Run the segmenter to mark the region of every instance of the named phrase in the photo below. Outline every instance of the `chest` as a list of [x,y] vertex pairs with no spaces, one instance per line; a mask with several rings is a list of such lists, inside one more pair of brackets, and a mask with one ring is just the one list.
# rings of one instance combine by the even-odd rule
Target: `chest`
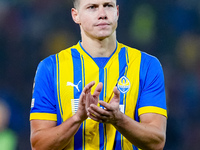
[[[123,112],[132,118],[134,118],[135,109],[137,101],[139,88],[139,83],[140,61],[140,57],[137,57],[127,58],[127,54],[123,53],[117,55],[112,57],[105,66],[104,68],[99,68],[97,64],[90,58],[86,56],[82,55],[77,56],[73,58],[73,54],[69,55],[59,56],[57,62],[57,77],[55,81],[56,85],[58,104],[61,114],[62,120],[66,120],[70,117],[77,111],[78,107],[79,98],[82,91],[85,86],[92,81],[96,83],[103,82],[103,88],[100,94],[99,99],[109,103],[109,101],[113,95],[113,89],[116,85],[120,93],[120,108],[122,112]],[[97,83],[92,89],[91,93],[93,93],[96,87]]]

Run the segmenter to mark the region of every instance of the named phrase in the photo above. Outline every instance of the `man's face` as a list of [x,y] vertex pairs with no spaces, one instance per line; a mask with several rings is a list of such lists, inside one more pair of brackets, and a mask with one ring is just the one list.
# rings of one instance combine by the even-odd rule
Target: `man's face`
[[[79,1],[79,5],[77,8],[77,15],[75,21],[75,22],[79,24],[81,28],[81,32],[84,32],[84,34],[92,38],[101,39],[108,37],[113,34],[117,27],[117,23],[119,14],[119,10],[117,5],[116,7],[116,0],[81,0]],[[72,15],[73,17],[73,12]]]

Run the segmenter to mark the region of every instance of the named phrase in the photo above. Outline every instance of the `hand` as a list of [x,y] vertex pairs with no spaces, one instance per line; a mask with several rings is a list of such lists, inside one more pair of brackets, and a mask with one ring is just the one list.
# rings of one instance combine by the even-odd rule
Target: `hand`
[[89,117],[94,120],[99,122],[106,123],[116,124],[119,119],[120,119],[122,114],[119,109],[120,93],[117,88],[118,87],[114,87],[113,94],[114,92],[114,95],[110,102],[111,103],[107,103],[103,101],[99,101],[99,104],[103,106],[105,108],[98,107],[97,105],[91,104],[89,108],[88,109],[88,114],[87,112],[88,117]]
[[102,83],[99,83],[97,86],[93,95],[91,95],[91,89],[95,84],[95,82],[93,81],[91,82],[85,86],[80,96],[79,101],[78,109],[75,115],[77,116],[78,120],[82,121],[81,122],[88,118],[87,113],[87,109],[91,103],[92,104],[97,105],[98,103],[98,98],[102,89],[103,85]]
[[103,84],[101,82],[99,83],[98,84],[92,96],[91,93],[91,88],[94,86],[95,82],[93,81],[91,86],[89,86],[83,90],[85,92],[86,96],[86,110],[88,110],[88,106],[89,108],[91,104],[97,105],[98,104],[100,92],[102,91]]
[[86,108],[86,92],[87,94],[90,90],[91,92],[91,87],[95,84],[94,80],[93,82],[91,82],[85,86],[80,96],[79,100],[78,109],[75,115],[74,115],[77,119],[78,121],[82,122],[88,118]]

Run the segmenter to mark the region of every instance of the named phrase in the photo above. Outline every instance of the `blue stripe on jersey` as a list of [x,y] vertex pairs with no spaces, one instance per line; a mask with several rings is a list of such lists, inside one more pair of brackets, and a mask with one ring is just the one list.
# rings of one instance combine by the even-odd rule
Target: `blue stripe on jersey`
[[[83,84],[82,85],[82,90],[85,86],[85,66],[84,62],[83,55],[81,55],[81,60],[83,72],[82,70],[82,80]],[[84,122],[84,126],[82,123],[83,126],[82,126],[84,134],[84,138],[83,136],[84,140],[84,150],[85,150],[85,142],[86,144],[85,140],[85,136],[86,124],[86,119]]]
[[105,81],[104,90],[104,100],[105,102],[105,98],[107,94],[107,68],[105,68],[104,73],[104,83]]
[[104,130],[105,134],[104,132],[105,136],[105,143],[104,141],[105,145],[105,150],[107,149],[107,144],[106,146],[107,142],[107,137],[106,128],[106,124],[104,124]]
[[[107,89],[107,68],[105,68],[104,73],[104,101],[106,101],[106,100],[105,97],[106,99]],[[104,124],[104,135],[105,139],[104,144],[105,150],[107,149],[107,137],[106,128],[106,124]]]
[[136,146],[132,145],[133,149],[134,150],[138,150],[138,148]]
[[86,119],[84,122],[84,127],[83,125],[84,130],[83,128],[84,132],[84,150],[85,150],[85,142],[86,144],[85,139],[85,134],[86,126],[85,128],[86,124]]
[[[100,142],[99,140],[100,144],[99,147],[100,145],[100,150],[103,150],[104,148],[104,127],[103,123],[99,123],[99,134],[100,138],[99,136]],[[101,99],[99,100],[104,100],[104,86],[105,88],[104,81],[104,68],[100,68],[99,71],[99,82],[102,82],[103,83],[103,87],[99,97]]]
[[[63,121],[62,117],[61,116],[60,107],[59,109],[60,105],[60,102],[59,104],[60,100],[59,100],[55,102],[57,102],[56,108],[57,106],[57,125],[60,125]],[[59,74],[58,75],[57,72],[58,69],[59,71],[59,63],[58,54],[54,55],[53,59],[57,60],[57,64],[58,63],[56,67],[53,68],[55,69],[54,72],[56,72],[55,77],[54,75],[54,79],[56,82],[59,77]],[[59,93],[58,92],[60,91],[55,90],[57,96]],[[57,97],[59,98],[58,95]],[[60,72],[58,71],[58,73]]]
[[73,62],[74,78],[74,84],[77,85],[78,85],[78,87],[74,87],[74,97],[75,99],[79,99],[80,93],[81,95],[82,87],[80,83],[82,82],[82,66],[80,54],[76,49],[73,49],[71,50],[72,56],[79,56],[77,57],[71,57],[73,58]]
[[[126,66],[124,75],[127,76],[128,66],[129,61],[128,48],[125,48],[126,64]],[[123,105],[124,103],[124,113],[126,109],[126,102],[127,92],[124,97],[125,97],[124,100]]]
[[59,68],[60,70],[59,62],[59,58],[57,53],[57,59],[58,63],[57,61],[58,67],[57,65],[58,69],[57,68],[58,72],[58,83],[57,81],[58,87],[58,94],[59,98],[58,96],[58,101],[60,109],[59,108],[61,117],[61,122],[63,122],[63,116],[62,118],[63,114],[62,106],[60,96],[60,75]]
[[[79,81],[83,82],[82,81],[82,66],[80,54],[76,49],[71,49],[71,53],[73,57],[72,56],[73,62],[74,78],[74,84],[77,85],[78,85]],[[83,128],[83,123],[77,132],[74,136],[74,149],[81,150],[82,150],[83,141],[82,137],[83,139],[83,130],[82,132]],[[77,88],[74,87],[74,99],[79,99],[80,93],[82,90],[82,86],[79,86],[82,84],[79,84],[78,88],[81,90],[79,91],[78,92]]]
[[99,133],[100,139],[99,137],[100,142],[99,140],[100,143],[99,148],[100,150],[104,150],[104,127],[103,123],[99,123]]
[[[139,122],[138,110],[139,108],[139,103],[137,103],[136,106],[135,113],[135,115],[134,119]],[[137,100],[138,101],[140,96],[139,95]],[[139,94],[140,92],[140,87],[139,89]]]
[[[127,65],[127,59],[125,58],[127,58],[126,54],[127,56],[126,52],[126,48],[124,46],[124,49],[123,47],[118,55],[119,63],[119,77],[118,81],[122,76],[124,76],[126,71]],[[116,130],[115,145],[115,150],[122,150],[123,146],[122,148],[122,143],[124,143],[120,140],[122,140],[121,137],[121,133],[117,131]],[[122,93],[120,93],[120,105],[123,105],[124,104],[123,99],[124,101],[124,96],[126,96]]]
[[121,139],[121,133],[120,132],[116,130],[115,142],[114,146],[114,150],[122,150]]
[[[125,73],[127,66],[127,65],[126,61],[127,63],[126,58],[126,48],[124,48],[126,47],[122,48],[118,56],[119,62],[119,78],[118,81],[123,75],[124,77]],[[124,94],[122,93],[120,93],[120,104],[123,104]]]
[[99,97],[101,99],[99,100],[104,100],[104,86],[105,88],[104,81],[104,68],[100,68],[99,71],[99,82],[102,82],[103,83],[103,87]]
[[82,80],[83,84],[82,82],[82,88],[85,87],[85,66],[84,62],[83,55],[81,55],[82,66],[83,70],[82,74],[82,78],[83,82]]

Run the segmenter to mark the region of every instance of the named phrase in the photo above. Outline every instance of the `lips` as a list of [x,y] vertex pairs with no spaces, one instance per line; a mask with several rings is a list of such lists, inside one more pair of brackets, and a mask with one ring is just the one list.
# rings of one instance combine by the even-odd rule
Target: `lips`
[[101,23],[97,24],[97,26],[99,26],[110,25],[107,23]]
[[97,27],[101,27],[104,28],[110,25],[109,23],[100,23],[96,24]]

